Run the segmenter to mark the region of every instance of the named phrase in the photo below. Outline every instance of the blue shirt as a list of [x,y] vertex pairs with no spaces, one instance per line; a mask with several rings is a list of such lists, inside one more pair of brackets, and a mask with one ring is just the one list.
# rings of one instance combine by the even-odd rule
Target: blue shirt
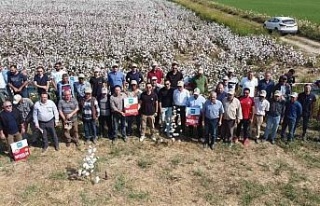
[[216,99],[222,102],[222,101],[226,96],[227,98],[227,92],[223,91],[223,92],[219,94],[217,92],[217,98]]
[[263,79],[259,81],[258,85],[258,89],[259,91],[264,90],[265,90],[267,94],[266,97],[268,99],[272,98],[271,97],[272,92],[275,85],[274,81],[273,80],[269,80],[267,83],[265,79]]
[[206,101],[206,99],[201,95],[200,94],[196,100],[194,96],[195,95],[191,96],[188,99],[187,106],[190,107],[196,107],[201,109],[202,111],[203,107],[203,106]]
[[294,102],[293,103],[289,101],[289,102],[286,103],[285,114],[284,113],[285,118],[289,120],[298,121],[300,118],[302,114],[302,107],[298,100]]
[[203,110],[205,117],[209,119],[216,119],[220,117],[220,115],[224,113],[224,108],[222,102],[218,100],[217,99],[215,103],[213,103],[209,100],[207,100],[204,105]]
[[112,88],[116,86],[120,86],[122,89],[123,85],[123,82],[125,82],[125,78],[123,73],[119,71],[115,71],[117,72],[109,72],[108,74],[108,78],[107,80],[110,86],[110,88]]

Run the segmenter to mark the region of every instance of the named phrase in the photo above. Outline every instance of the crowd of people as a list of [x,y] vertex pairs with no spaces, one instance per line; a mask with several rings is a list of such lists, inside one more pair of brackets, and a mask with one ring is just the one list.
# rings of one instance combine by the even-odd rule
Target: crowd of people
[[[43,66],[38,66],[32,82],[28,81],[27,74],[19,71],[15,65],[11,65],[8,70],[0,66],[0,89],[1,97],[5,97],[0,115],[0,137],[9,145],[26,137],[31,145],[40,138],[42,145],[43,152],[47,151],[49,144],[48,137],[52,137],[55,150],[59,151],[59,138],[56,131],[56,126],[61,126],[67,147],[74,143],[77,148],[80,144],[79,122],[83,122],[84,138],[86,144],[96,144],[99,136],[115,141],[120,136],[126,142],[129,137],[137,136],[140,142],[144,141],[147,135],[147,127],[150,131],[150,140],[155,141],[161,140],[165,137],[174,141],[188,140],[191,132],[196,133],[195,137],[206,147],[214,148],[218,139],[232,146],[235,142],[240,141],[247,147],[251,139],[257,143],[267,141],[274,145],[279,125],[281,125],[280,137],[288,142],[294,141],[297,126],[302,118],[302,131],[301,138],[306,141],[309,122],[315,115],[316,95],[311,91],[319,87],[320,82],[304,85],[304,91],[300,93],[293,92],[292,88],[295,83],[294,69],[290,69],[287,73],[281,76],[277,82],[272,79],[272,72],[266,71],[263,79],[256,78],[254,71],[248,71],[246,76],[239,80],[232,67],[226,71],[226,76],[222,78],[213,91],[208,91],[209,80],[204,73],[203,67],[199,66],[195,75],[186,82],[177,62],[172,62],[170,71],[166,75],[157,62],[153,62],[147,74],[141,73],[136,63],[130,64],[130,71],[125,74],[119,70],[119,65],[114,63],[110,71],[104,74],[100,68],[95,68],[92,77],[82,73],[75,75],[70,75],[63,69],[63,65],[59,62],[55,64],[54,70],[49,76]],[[127,115],[124,104],[126,98],[135,99],[138,104],[137,112]],[[27,90],[27,85],[33,85],[37,90],[39,99],[34,102],[30,99]],[[200,112],[196,116],[192,125],[188,124],[188,108],[197,108]],[[50,95],[49,88],[53,88],[55,99]],[[261,129],[264,122],[266,122],[265,132]],[[28,131],[31,127],[31,139]]]

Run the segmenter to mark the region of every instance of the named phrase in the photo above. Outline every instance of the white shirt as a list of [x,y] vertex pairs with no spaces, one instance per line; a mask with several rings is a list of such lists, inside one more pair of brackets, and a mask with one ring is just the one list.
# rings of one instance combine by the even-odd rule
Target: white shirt
[[[232,76],[234,77],[230,77],[232,78],[228,80],[228,90],[235,90],[236,88],[236,86],[239,82],[238,78],[236,76]],[[227,90],[226,92],[228,92]]]
[[55,83],[57,83],[61,81],[62,81],[62,75],[67,73],[63,70],[59,70],[61,71],[56,72],[58,71],[53,71],[51,74],[51,78],[53,79]]
[[240,85],[242,88],[242,95],[243,93],[245,88],[249,88],[250,89],[250,93],[249,95],[250,97],[254,97],[255,93],[255,89],[258,85],[258,81],[257,78],[253,77],[253,79],[249,80],[248,77],[243,77],[245,78],[242,78]]
[[2,72],[0,72],[0,89],[5,89],[6,87],[6,83]]
[[35,124],[35,125],[39,125],[39,121],[47,122],[54,118],[55,122],[59,122],[59,113],[57,107],[53,101],[48,99],[46,103],[42,103],[41,101],[37,101],[34,105],[33,114],[33,120]]
[[175,89],[173,95],[173,101],[175,105],[180,106],[187,106],[188,100],[188,99],[190,96],[190,94],[188,90],[184,89],[181,91],[178,90],[180,89]]
[[255,108],[255,113],[256,115],[260,115],[265,116],[267,110],[268,112],[270,108],[270,104],[269,101],[265,99],[262,101],[260,101],[259,97],[255,97],[257,98],[254,98]]

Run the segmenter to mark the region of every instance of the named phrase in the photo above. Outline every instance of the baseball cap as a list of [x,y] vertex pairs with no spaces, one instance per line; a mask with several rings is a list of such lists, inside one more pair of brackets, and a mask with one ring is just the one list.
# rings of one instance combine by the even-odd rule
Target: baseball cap
[[228,76],[224,76],[223,79],[224,80],[229,80],[229,77]]
[[184,86],[184,85],[183,81],[178,81],[177,86],[182,86],[180,87]]
[[112,68],[120,66],[116,63],[113,63],[112,66]]
[[85,78],[85,76],[82,72],[81,74],[79,74],[78,78]]
[[276,90],[274,94],[274,96],[281,96],[281,92],[278,90]]
[[17,95],[14,95],[13,100],[13,104],[18,104],[22,98],[23,97],[19,94],[15,94]]
[[131,80],[130,84],[132,85],[134,85],[132,84],[137,85],[137,81],[135,80]]
[[200,89],[199,88],[195,88],[193,94],[195,94],[199,95],[200,93]]
[[232,89],[231,89],[226,93],[234,95],[235,93],[236,92]]
[[290,97],[294,97],[294,98],[298,97],[298,93],[294,92],[290,95]]
[[261,90],[259,96],[264,97],[266,97],[267,94],[265,90]]
[[132,67],[137,67],[137,64],[136,63],[132,63],[131,67],[134,68]]
[[150,79],[153,80],[157,80],[157,78],[158,77],[154,76]]
[[86,87],[85,89],[85,93],[92,93],[92,91],[91,87]]
[[201,67],[198,69],[198,73],[203,74],[204,73],[204,69]]

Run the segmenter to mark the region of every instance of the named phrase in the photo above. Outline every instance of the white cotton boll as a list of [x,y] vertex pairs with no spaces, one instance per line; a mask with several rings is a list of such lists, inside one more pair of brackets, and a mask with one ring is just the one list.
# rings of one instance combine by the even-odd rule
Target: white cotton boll
[[82,169],[79,169],[78,172],[78,176],[81,176],[82,172]]
[[89,150],[88,148],[88,154],[91,155],[93,151],[94,150],[90,148]]
[[93,173],[94,172],[93,168],[91,171],[90,169],[90,173]]
[[89,176],[90,174],[91,173],[87,172],[86,171],[85,176]]
[[82,171],[81,175],[85,175],[86,174],[86,170],[82,170]]
[[94,180],[95,185],[96,184],[99,183],[100,179],[99,176],[96,176]]
[[88,167],[88,163],[84,163],[83,165],[83,169],[84,167],[85,169]]
[[94,148],[91,150],[95,153],[97,150],[98,149]]

